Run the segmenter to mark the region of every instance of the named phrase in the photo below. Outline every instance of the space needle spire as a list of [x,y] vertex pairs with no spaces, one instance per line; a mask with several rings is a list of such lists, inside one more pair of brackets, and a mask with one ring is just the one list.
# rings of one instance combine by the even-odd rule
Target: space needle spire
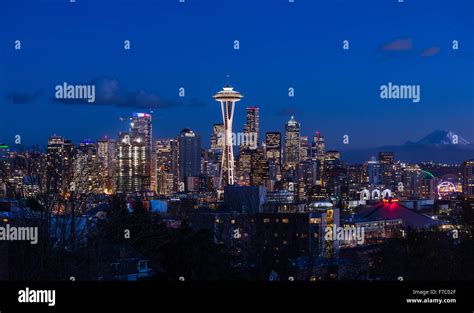
[[234,184],[234,157],[233,153],[232,130],[232,125],[234,114],[235,103],[243,97],[239,92],[233,90],[233,87],[228,84],[213,96],[216,101],[220,103],[224,127],[224,144],[221,162],[221,166],[219,183],[221,187]]

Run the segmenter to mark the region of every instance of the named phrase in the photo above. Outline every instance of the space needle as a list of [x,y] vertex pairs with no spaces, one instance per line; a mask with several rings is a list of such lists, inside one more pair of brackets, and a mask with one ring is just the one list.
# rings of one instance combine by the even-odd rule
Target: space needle
[[234,158],[233,153],[232,130],[232,125],[234,114],[235,103],[243,97],[240,93],[236,91],[228,84],[213,96],[216,101],[220,102],[224,127],[224,144],[221,163],[220,177],[219,182],[221,187],[234,184]]

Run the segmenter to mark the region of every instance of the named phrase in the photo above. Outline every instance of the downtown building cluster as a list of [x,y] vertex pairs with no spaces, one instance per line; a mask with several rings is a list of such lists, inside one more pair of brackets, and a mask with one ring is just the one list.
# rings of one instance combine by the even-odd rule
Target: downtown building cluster
[[[107,193],[141,193],[145,196],[169,196],[174,193],[199,192],[216,192],[216,201],[224,199],[217,197],[217,192],[227,186],[263,186],[271,199],[283,195],[290,195],[293,203],[303,203],[332,197],[350,207],[352,201],[375,199],[381,199],[383,190],[390,190],[391,194],[401,199],[436,199],[440,197],[437,187],[440,182],[426,169],[437,164],[409,164],[396,160],[392,152],[380,151],[378,157],[368,156],[367,161],[361,164],[346,164],[339,151],[326,149],[325,139],[319,131],[312,137],[301,135],[300,125],[293,116],[284,126],[284,132],[272,131],[260,135],[260,109],[256,107],[246,107],[246,121],[242,132],[232,132],[233,108],[225,109],[230,103],[222,103],[224,123],[214,123],[209,149],[203,149],[201,136],[193,130],[184,129],[174,138],[152,138],[152,114],[135,113],[130,117],[129,131],[120,133],[117,139],[105,137],[95,141],[87,139],[77,145],[62,137],[54,135],[49,138],[45,154],[36,149],[10,151],[7,145],[0,146],[2,157],[2,172],[0,193],[4,197],[28,196],[40,190],[66,193],[72,189],[78,192]],[[469,196],[473,195],[472,162],[469,160],[457,166],[458,177],[451,178],[455,191]]]

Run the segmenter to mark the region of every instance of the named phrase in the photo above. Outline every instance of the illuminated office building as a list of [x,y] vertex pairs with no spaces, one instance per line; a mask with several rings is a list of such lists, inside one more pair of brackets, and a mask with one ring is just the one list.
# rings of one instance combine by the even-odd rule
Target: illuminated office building
[[281,169],[282,159],[281,155],[282,151],[281,142],[281,132],[267,132],[265,138],[265,148],[266,158],[269,162],[269,179],[277,180],[281,180]]
[[48,141],[46,160],[46,169],[47,191],[62,194],[69,191],[71,181],[70,177],[72,177],[73,158],[75,153],[75,148],[71,141],[67,140],[60,136],[51,136]]
[[324,138],[318,130],[313,138],[313,141],[311,149],[311,156],[313,159],[317,159],[321,161],[321,162],[324,161],[325,155],[325,142]]
[[172,164],[173,166],[172,155],[172,147],[171,147],[173,139],[159,139],[155,141],[156,168],[157,186],[157,193],[160,195],[167,195],[173,191],[173,184],[174,178]]
[[151,173],[151,145],[150,141],[152,140],[151,133],[151,116],[144,113],[134,113],[131,119],[130,132],[126,133],[120,133],[119,142],[117,146],[117,171],[116,169],[117,192],[142,192],[151,190],[151,183],[150,179]]
[[97,144],[90,140],[83,140],[80,144],[74,157],[73,165],[73,173],[74,191],[79,194],[102,193],[106,191],[105,181],[106,173],[102,162],[98,157],[98,153]]
[[265,186],[265,181],[269,178],[268,174],[269,170],[268,161],[265,156],[265,154],[262,148],[256,150],[252,150],[251,161],[251,165],[250,184],[253,186]]
[[106,135],[103,139],[98,140],[98,155],[99,159],[102,163],[105,173],[105,186],[107,193],[115,191],[115,166],[116,160],[117,144],[116,140],[108,138]]
[[129,129],[132,163],[132,182],[131,191],[148,191],[152,189],[151,182],[152,171],[151,160],[151,156],[153,148],[152,141],[152,118],[150,114],[142,113],[134,113],[130,119],[130,131]]
[[397,190],[398,190],[399,194],[404,198],[413,199],[418,199],[420,195],[419,193],[420,185],[420,180],[422,177],[421,168],[417,165],[405,165],[402,169],[402,183]]
[[133,173],[133,169],[132,146],[131,141],[130,134],[125,132],[119,134],[119,141],[117,145],[117,154],[116,181],[117,192],[121,193],[126,192],[131,192],[136,190],[132,187]]
[[238,184],[242,186],[246,186],[250,185],[251,174],[252,168],[252,154],[253,156],[255,150],[252,150],[248,148],[242,148],[239,155],[238,162],[238,168],[237,175],[238,179]]
[[300,161],[304,161],[309,159],[310,157],[309,151],[310,152],[308,140],[308,136],[301,136],[300,139]]
[[134,113],[130,119],[130,132],[131,138],[138,139],[142,142],[144,142],[146,147],[151,151],[153,149],[152,138],[152,118],[150,114],[142,113]]
[[260,140],[259,119],[259,107],[246,107],[246,122],[244,126],[244,139],[243,146],[252,149],[257,149]]
[[295,169],[300,160],[300,124],[295,120],[293,116],[291,118],[285,126],[285,145],[284,164],[286,169]]
[[383,167],[381,163],[373,158],[371,160],[367,162],[367,175],[369,180],[369,184],[379,185],[383,183]]
[[[341,160],[340,152],[335,150],[328,150],[328,151],[324,153],[324,160],[322,163],[323,170],[322,171],[323,175],[322,182],[325,187],[328,188],[332,181],[334,177],[335,173],[335,169],[340,167],[341,163],[340,158]],[[318,159],[319,166],[321,166],[321,163]]]

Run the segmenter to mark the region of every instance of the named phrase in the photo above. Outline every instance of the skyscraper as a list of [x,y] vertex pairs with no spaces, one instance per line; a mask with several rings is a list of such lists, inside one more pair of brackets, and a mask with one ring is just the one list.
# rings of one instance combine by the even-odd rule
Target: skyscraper
[[174,177],[172,169],[172,150],[171,143],[172,139],[160,139],[155,142],[156,161],[157,191],[158,195],[167,195],[173,191],[173,183]]
[[310,149],[308,141],[308,136],[301,136],[300,139],[300,161],[304,161],[310,158],[309,151]]
[[313,140],[312,147],[311,152],[312,150],[311,156],[313,159],[317,159],[318,160],[323,161],[325,157],[325,142],[324,138],[319,131],[317,132],[316,132],[314,137]]
[[252,151],[251,160],[251,167],[250,184],[253,186],[264,186],[265,182],[268,178],[268,174],[269,170],[268,165],[268,161],[265,156],[264,152],[262,148],[257,149]]
[[418,165],[405,165],[402,169],[402,183],[398,189],[399,194],[404,198],[418,199],[420,195],[419,193],[420,189],[420,181],[423,177],[421,169]]
[[237,170],[238,183],[239,185],[248,186],[250,183],[250,178],[252,170],[252,155],[255,150],[253,150],[248,147],[244,147],[242,146],[239,154],[238,161],[238,172]]
[[436,198],[436,191],[435,178],[431,175],[425,173],[427,172],[422,172],[419,178],[418,183],[419,181],[418,190],[419,198],[424,199],[432,199]]
[[292,115],[291,118],[285,126],[285,154],[284,156],[285,160],[284,164],[286,169],[295,169],[300,160],[300,124],[295,120]]
[[281,171],[281,132],[267,132],[265,136],[266,159],[269,161],[269,178],[275,180],[280,179]]
[[318,164],[319,164],[317,160],[308,159],[300,162],[298,168],[298,181],[303,182],[305,186],[310,187],[315,186],[318,179],[318,175],[319,171]]
[[222,156],[221,169],[220,182],[220,186],[229,185],[234,185],[234,159],[232,141],[232,124],[234,115],[235,103],[243,97],[239,92],[233,90],[233,87],[228,85],[223,88],[223,90],[218,92],[213,96],[216,101],[220,102],[224,127],[224,150]]
[[178,139],[172,139],[171,141],[170,139],[171,154],[172,156],[171,169],[173,176],[173,191],[179,191],[179,186],[180,182],[179,177],[179,143]]
[[115,190],[115,185],[114,174],[116,159],[116,151],[117,153],[116,144],[116,140],[111,139],[106,136],[98,141],[98,156],[100,161],[102,162],[105,173],[105,186],[106,190],[111,192]]
[[322,183],[327,189],[332,182],[332,181],[335,177],[336,171],[335,173],[335,169],[340,167],[341,163],[340,158],[341,160],[340,152],[336,150],[328,150],[328,151],[324,153],[324,162],[319,162],[321,161],[317,160],[319,167],[322,163],[323,170],[322,171],[323,175],[322,179]]
[[201,141],[200,136],[189,129],[183,129],[180,134],[178,138],[179,152],[179,176],[181,182],[186,182],[187,177],[197,177],[200,175],[201,165]]
[[391,189],[392,187],[393,189],[396,184],[396,177],[395,173],[396,171],[396,167],[394,164],[394,153],[392,152],[379,152],[378,159],[382,167],[383,173],[383,183],[385,187]]
[[252,160],[254,153],[258,146],[259,139],[259,108],[255,107],[247,107],[246,112],[246,122],[244,125],[244,130],[240,140],[240,150],[238,160],[237,175],[239,184],[247,186],[251,183],[252,165]]
[[258,146],[260,140],[259,119],[259,107],[247,107],[246,109],[247,113],[246,118],[246,122],[244,126],[244,139],[243,146],[248,147],[255,150]]
[[152,140],[152,119],[151,115],[144,113],[133,113],[133,114],[130,120],[130,140],[132,152],[133,177],[132,178],[132,191],[147,191],[151,190],[151,178],[152,174],[151,159],[151,154],[153,149]]
[[151,133],[151,115],[143,113],[134,113],[131,120],[129,133],[121,133],[119,137],[119,142],[117,146],[117,173],[116,177],[117,185],[117,192],[139,192],[150,191],[151,187],[151,153],[152,147],[151,142],[152,138]]
[[130,134],[132,139],[140,138],[140,141],[144,142],[146,147],[151,151],[153,149],[152,136],[152,118],[150,114],[142,113],[137,113],[135,112],[130,119],[131,123],[130,124]]
[[151,166],[151,153],[147,141],[143,141],[141,137],[135,137],[131,136],[132,162],[132,191],[149,191],[151,188],[150,182]]
[[370,161],[367,162],[367,171],[369,185],[370,184],[378,185],[383,183],[383,169],[382,164],[373,157]]
[[105,180],[106,174],[104,170],[103,163],[99,159],[97,153],[97,147],[96,143],[90,140],[83,140],[80,144],[74,157],[73,165],[73,179],[75,192],[80,194],[95,193],[100,193],[104,192],[105,186]]
[[75,148],[71,141],[67,140],[60,136],[51,136],[48,141],[47,152],[47,166],[46,170],[47,190],[50,192],[58,193],[60,194],[69,191],[70,187],[71,179],[73,168],[73,159],[75,152]]
[[315,136],[313,137],[313,141],[311,149],[311,158],[316,161],[318,162],[318,171],[317,175],[318,179],[317,178],[316,184],[321,186],[325,182],[323,182],[325,174],[324,172],[325,164],[324,166],[325,156],[325,142],[324,138],[318,130],[316,133],[315,131]]
[[117,145],[117,156],[116,179],[116,184],[117,192],[122,193],[128,192],[135,191],[132,187],[133,168],[132,147],[130,135],[129,133],[124,132],[119,134],[119,141]]

